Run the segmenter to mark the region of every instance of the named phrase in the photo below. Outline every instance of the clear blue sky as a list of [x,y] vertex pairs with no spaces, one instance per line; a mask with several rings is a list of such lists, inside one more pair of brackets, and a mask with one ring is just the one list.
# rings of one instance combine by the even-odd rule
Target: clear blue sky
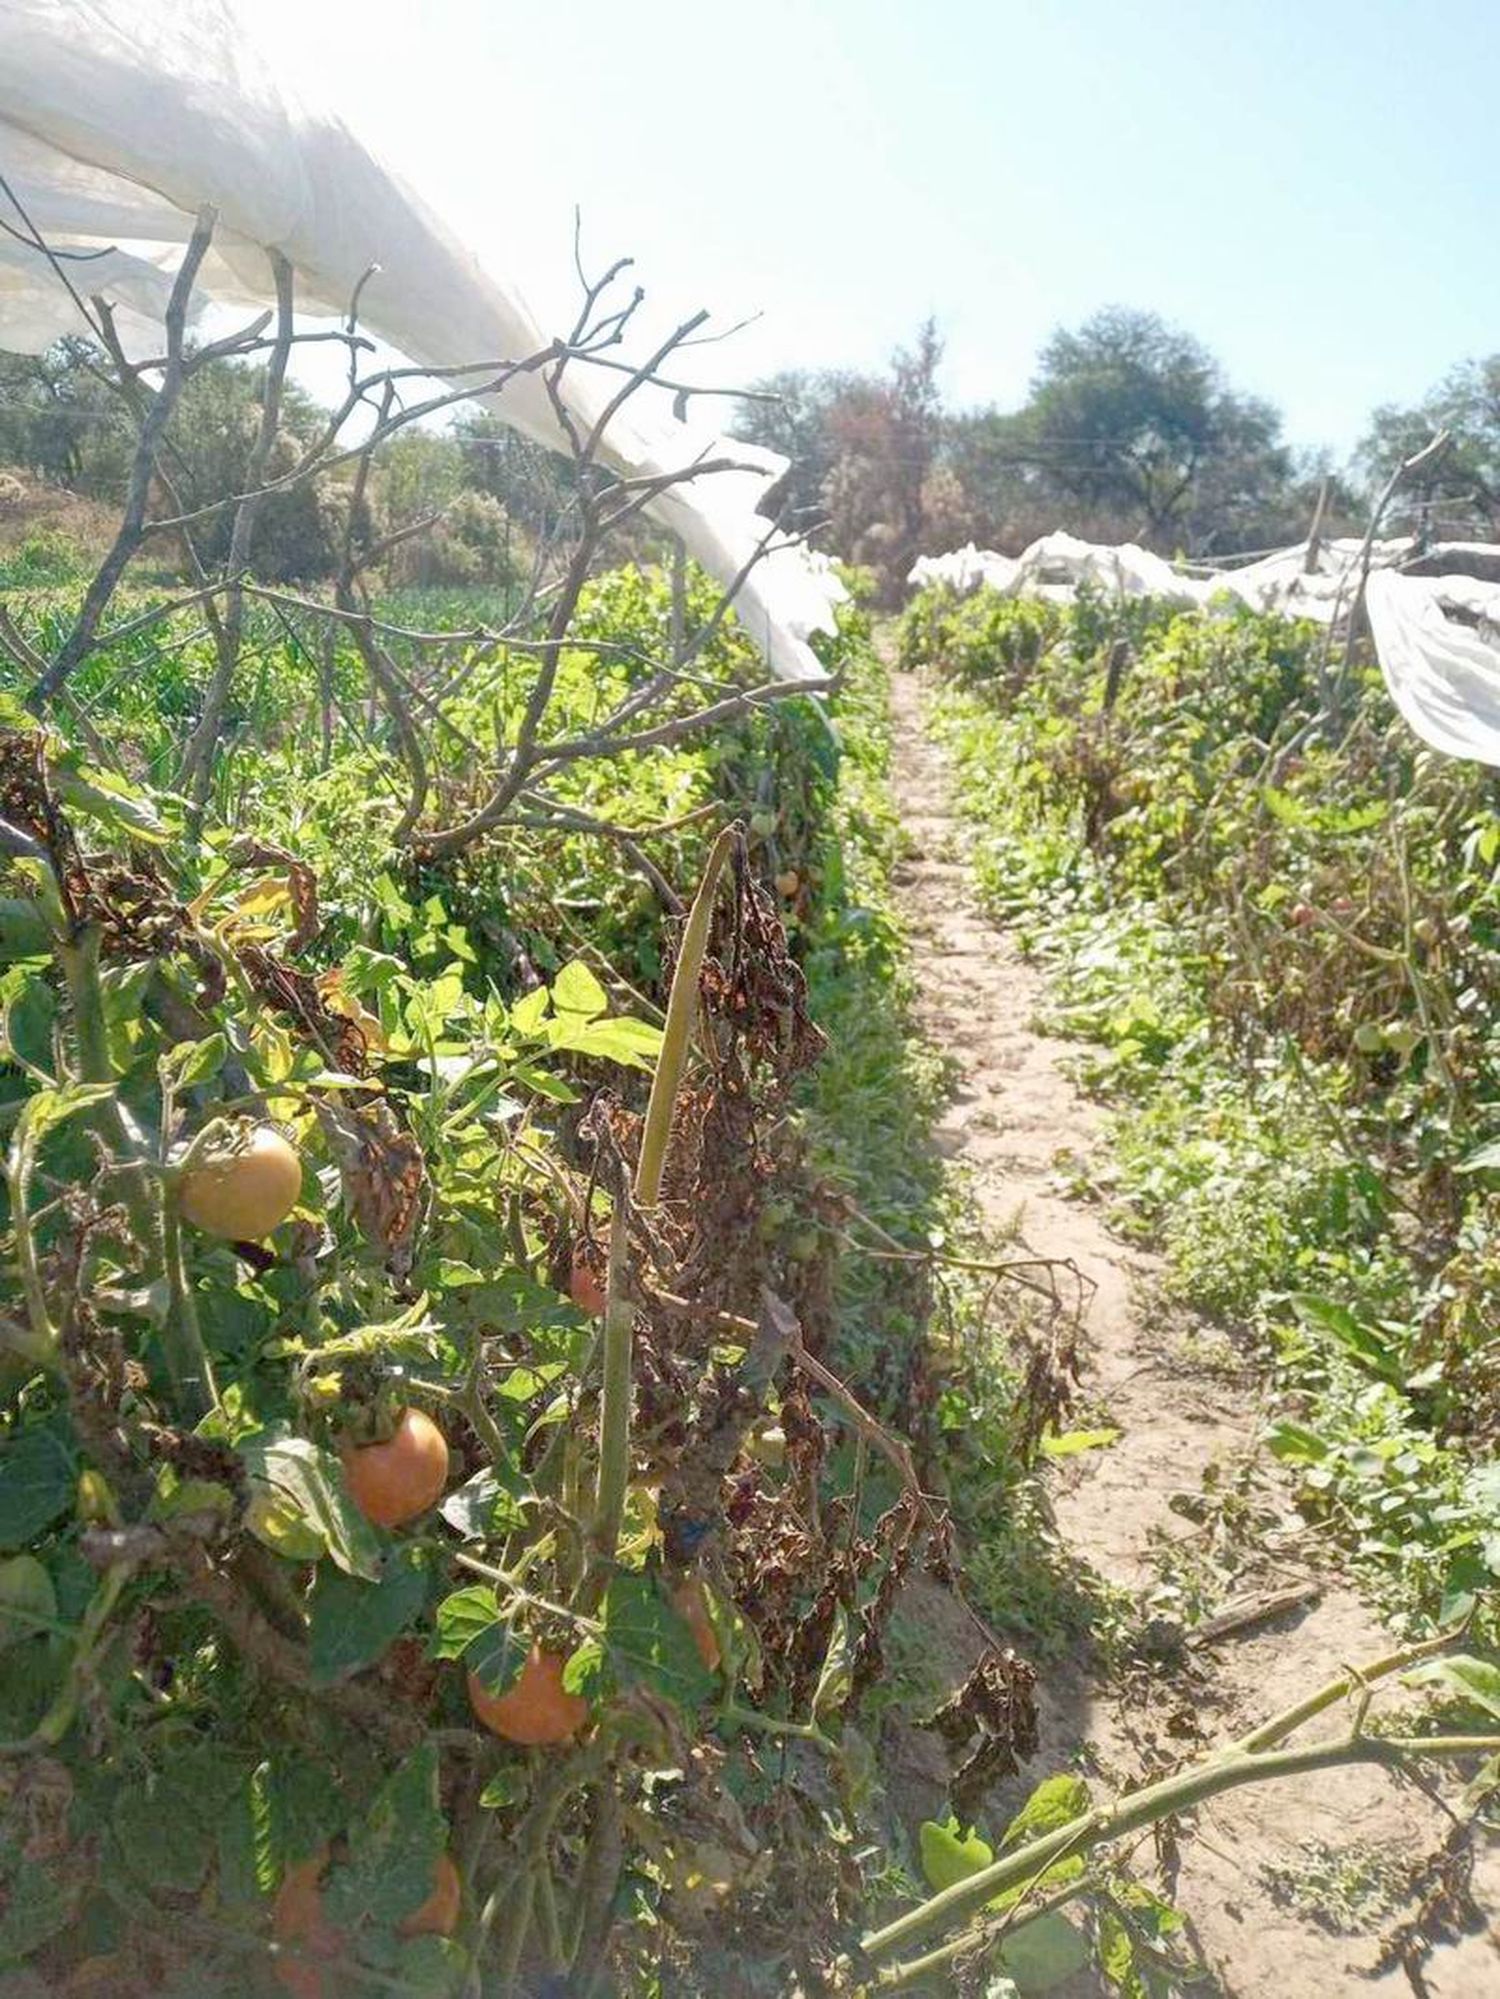
[[953,402],[1016,404],[1047,332],[1113,301],[1153,309],[1202,337],[1238,384],[1280,404],[1294,442],[1349,448],[1375,402],[1414,399],[1461,357],[1500,349],[1500,192],[1493,159],[1500,0],[1453,0],[1441,10],[1386,0],[1260,0],[1250,7],[1157,0],[985,5],[982,0],[636,0],[552,0],[255,0],[254,16],[338,85],[350,108],[461,222],[486,258],[521,276],[551,331],[569,300],[571,204],[579,202],[596,258],[630,251],[661,315],[707,304],[727,321],[758,310],[756,327],[700,359],[717,376],[738,381],[779,366],[879,365],[930,311],[948,337],[944,387]]

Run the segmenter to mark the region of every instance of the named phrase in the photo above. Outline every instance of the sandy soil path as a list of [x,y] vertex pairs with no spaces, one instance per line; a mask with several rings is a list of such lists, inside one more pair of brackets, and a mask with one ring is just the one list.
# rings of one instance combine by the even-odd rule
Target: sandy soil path
[[[963,1079],[937,1140],[968,1172],[981,1214],[998,1234],[1017,1224],[1037,1253],[1074,1259],[1098,1288],[1088,1317],[1086,1407],[1120,1432],[1117,1442],[1058,1465],[1052,1498],[1062,1547],[1140,1603],[1167,1571],[1223,1578],[1213,1542],[1238,1522],[1240,1549],[1229,1605],[1305,1589],[1308,1602],[1186,1655],[1180,1672],[1145,1671],[1104,1687],[1079,1662],[1051,1675],[1045,1691],[1043,1749],[1032,1774],[1080,1760],[1102,1789],[1172,1767],[1200,1741],[1225,1741],[1353,1663],[1389,1650],[1389,1638],[1293,1509],[1257,1439],[1260,1389],[1252,1365],[1221,1332],[1153,1304],[1154,1260],[1114,1237],[1096,1206],[1067,1197],[1055,1168],[1060,1153],[1086,1157],[1099,1148],[1101,1116],[1064,1073],[1068,1047],[1033,1030],[1042,978],[974,905],[945,757],[926,732],[921,678],[894,675],[895,784],[910,844],[897,886],[914,942],[923,1029],[958,1058]],[[1448,1823],[1430,1799],[1378,1772],[1349,1769],[1242,1791],[1215,1802],[1183,1829],[1173,1894],[1225,1999],[1320,1999],[1419,1992],[1399,1965],[1377,1971],[1382,1938],[1415,1904],[1403,1890],[1413,1864],[1440,1847]],[[1442,1944],[1422,1972],[1430,1999],[1500,1999],[1500,1926]],[[1486,1855],[1474,1883],[1480,1906],[1500,1925],[1500,1862]]]

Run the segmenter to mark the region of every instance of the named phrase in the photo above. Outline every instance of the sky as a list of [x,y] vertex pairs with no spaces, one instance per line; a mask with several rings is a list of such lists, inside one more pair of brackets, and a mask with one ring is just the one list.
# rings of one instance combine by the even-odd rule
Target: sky
[[1167,0],[777,0],[549,0],[255,0],[253,19],[376,141],[497,269],[518,279],[550,332],[572,317],[572,211],[582,209],[585,259],[593,268],[630,254],[657,325],[707,306],[720,326],[759,314],[746,331],[697,355],[699,379],[739,385],[786,366],[879,368],[931,313],[947,341],[941,382],[952,405],[1017,406],[1048,333],[1112,303],[1152,309],[1203,340],[1237,387],[1278,404],[1293,443],[1348,453],[1376,403],[1414,401],[1461,358],[1500,350],[1500,189],[1493,170],[1493,82],[1500,44],[1497,0],[1452,0],[1439,12],[1400,0],[1263,0],[1251,7]]

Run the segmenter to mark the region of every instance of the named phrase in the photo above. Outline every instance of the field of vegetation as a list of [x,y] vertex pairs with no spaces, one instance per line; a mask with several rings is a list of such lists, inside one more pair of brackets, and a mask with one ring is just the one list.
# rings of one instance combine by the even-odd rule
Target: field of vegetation
[[1083,601],[1072,607],[931,592],[912,605],[902,632],[907,658],[933,659],[945,679],[940,713],[978,829],[982,891],[1049,970],[1056,1027],[1080,1040],[1082,1073],[1115,1108],[1109,1198],[1122,1225],[1165,1245],[1176,1295],[1253,1338],[1273,1365],[1280,1393],[1268,1447],[1295,1472],[1307,1516],[1326,1523],[1415,1630],[1477,1610],[1491,1637],[1486,1595],[1500,1572],[1500,1492],[1493,1466],[1500,1398],[1492,1299],[1500,1251],[1500,1041],[1500,801],[1492,774],[1423,751],[1396,717],[1375,669],[1315,626],[1241,612],[1213,618]]
[[1131,1861],[1131,1840],[1233,1787],[1362,1762],[1398,1769],[1500,1752],[1500,1672],[1478,1651],[1436,1658],[1500,1569],[1500,1382],[1484,1301],[1500,1253],[1493,1004],[1500,965],[1500,829],[1486,781],[1413,750],[1359,656],[1281,622],[924,596],[899,627],[901,660],[936,668],[988,903],[1046,963],[1091,1083],[1120,1107],[1108,1195],[1129,1227],[1166,1245],[1181,1296],[1256,1340],[1281,1396],[1266,1442],[1407,1629],[1369,1678],[1438,1694],[1369,1724],[1345,1662],[1248,1737],[1118,1795],[1037,1759],[1040,1676],[1110,1650],[1108,1594],[1052,1530],[1045,1468],[1095,1447],[1077,1409],[1077,1274],[986,1236],[933,1140],[954,1067],[915,1027],[884,643],[867,606],[892,581],[853,569],[816,698],[772,683],[725,595],[649,519],[646,493],[594,458],[513,457],[492,423],[429,433],[386,385],[374,431],[353,448],[263,360],[256,328],[238,358],[182,349],[154,406],[125,361],[69,348],[42,367],[46,420],[0,495],[0,1253],[0,1989],[5,1999],[752,1994],[1087,1990],[1156,1999],[1195,1977],[1184,1915]]

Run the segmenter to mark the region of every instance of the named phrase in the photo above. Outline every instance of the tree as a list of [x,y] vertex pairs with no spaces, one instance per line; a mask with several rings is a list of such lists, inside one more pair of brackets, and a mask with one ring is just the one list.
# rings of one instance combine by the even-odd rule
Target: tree
[[1200,343],[1153,314],[1112,306],[1074,330],[1058,330],[1042,352],[1028,403],[1014,417],[993,419],[989,441],[1000,468],[1023,467],[1035,475],[1029,495],[1118,522],[1118,531],[1160,545],[1231,546],[1243,529],[1279,495],[1291,471],[1278,414],[1268,403],[1230,391],[1217,362]]
[[1401,462],[1415,455],[1441,430],[1450,432],[1450,448],[1411,476],[1393,502],[1392,517],[1434,537],[1447,533],[1491,539],[1500,534],[1500,353],[1461,363],[1415,406],[1383,405],[1373,413],[1370,429],[1358,448],[1357,460],[1373,488],[1379,488]]
[[755,395],[738,403],[730,425],[733,435],[778,452],[790,461],[790,472],[780,491],[782,517],[788,521],[809,521],[824,511],[824,487],[838,454],[834,428],[836,412],[864,401],[879,392],[876,380],[849,370],[784,370],[755,384]]
[[824,541],[842,559],[875,567],[883,601],[898,602],[911,564],[939,523],[929,517],[936,507],[942,527],[950,528],[960,499],[949,480],[931,481],[939,468],[944,422],[937,373],[943,350],[936,324],[930,320],[921,327],[910,350],[897,350],[886,377],[837,372],[790,371],[756,386],[772,399],[743,402],[735,419],[738,435],[782,452],[793,462],[783,493],[783,517],[826,516]]
[[58,342],[42,356],[0,353],[0,463],[13,465],[91,498],[117,502],[123,495],[133,448],[133,433],[117,396],[97,367],[97,353],[86,340],[70,338]]

